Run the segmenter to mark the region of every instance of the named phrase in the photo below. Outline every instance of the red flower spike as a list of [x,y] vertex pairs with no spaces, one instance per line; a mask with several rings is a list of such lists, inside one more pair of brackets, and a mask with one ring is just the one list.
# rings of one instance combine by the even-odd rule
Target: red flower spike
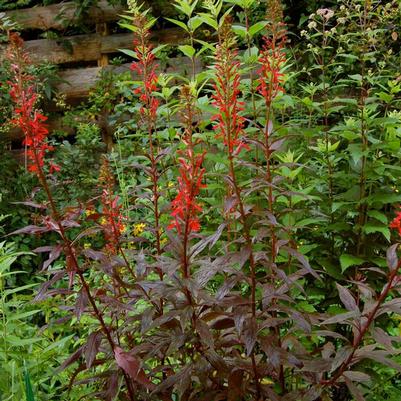
[[[11,64],[11,69],[14,75],[13,81],[8,83],[10,87],[9,93],[14,104],[14,118],[11,122],[20,128],[24,134],[23,144],[27,147],[26,156],[28,160],[28,171],[38,174],[40,169],[44,167],[44,157],[47,152],[53,150],[53,147],[47,144],[46,141],[49,132],[45,124],[47,117],[40,113],[35,107],[38,96],[36,92],[32,76],[28,75],[24,70],[29,61],[27,54],[23,49],[23,41],[18,34],[14,33],[10,35],[10,44],[7,53],[7,57]],[[50,173],[60,171],[60,167],[52,164],[50,166]]]
[[156,70],[158,66],[155,62],[155,56],[152,50],[152,46],[148,43],[149,31],[147,24],[146,17],[142,15],[137,15],[133,22],[137,29],[133,43],[134,43],[134,50],[136,54],[137,60],[131,64],[131,70],[136,73],[142,82],[140,86],[134,90],[134,94],[139,95],[139,99],[142,104],[139,111],[142,118],[142,120],[150,122],[153,125],[156,119],[159,102],[153,94],[158,89],[158,77],[156,73]]
[[181,94],[182,102],[185,107],[183,114],[183,119],[186,126],[182,140],[186,147],[184,151],[180,152],[182,156],[178,160],[180,164],[178,182],[178,193],[171,204],[172,211],[171,215],[173,219],[167,229],[177,229],[178,233],[183,233],[188,236],[193,232],[200,232],[201,226],[198,215],[203,211],[201,205],[197,199],[201,189],[207,187],[202,182],[205,171],[202,166],[206,152],[199,154],[195,153],[194,147],[197,142],[194,143],[192,137],[193,129],[192,125],[194,109],[194,97],[191,92],[191,89],[187,86],[183,86]]
[[219,111],[211,119],[217,121],[213,128],[217,133],[215,138],[222,138],[224,145],[228,147],[228,150],[231,155],[236,155],[240,153],[243,148],[249,150],[248,146],[241,138],[243,131],[244,119],[240,114],[244,108],[244,103],[239,101],[240,91],[240,63],[237,59],[237,51],[232,48],[232,41],[228,30],[221,35],[227,39],[223,41],[217,46],[216,57],[216,64],[215,66],[216,74],[214,87],[213,104]]
[[283,49],[284,43],[284,38],[280,39],[279,45],[276,45],[275,41],[265,37],[264,39],[265,43],[262,50],[259,60],[261,67],[258,71],[259,77],[260,75],[258,90],[265,100],[267,106],[269,107],[273,100],[280,92],[284,92],[283,83],[283,74],[280,72],[286,61],[286,57]]

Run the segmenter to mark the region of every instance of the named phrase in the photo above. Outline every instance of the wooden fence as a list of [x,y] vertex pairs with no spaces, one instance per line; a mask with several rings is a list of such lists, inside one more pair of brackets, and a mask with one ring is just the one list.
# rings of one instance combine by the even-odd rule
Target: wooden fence
[[[91,7],[88,11],[88,24],[96,25],[96,33],[83,35],[65,36],[60,39],[39,39],[25,41],[25,47],[30,55],[31,60],[35,63],[46,61],[60,66],[60,74],[61,82],[56,89],[65,94],[68,100],[81,99],[87,96],[90,89],[94,84],[102,68],[112,68],[109,64],[109,55],[118,53],[119,49],[132,48],[132,33],[109,34],[108,24],[119,20],[124,11],[121,7],[110,6],[107,1],[101,0],[96,7]],[[24,30],[61,30],[65,28],[63,21],[73,19],[77,4],[70,2],[43,7],[37,7],[7,12],[6,15],[16,22]],[[184,32],[179,29],[171,28],[152,32],[151,40],[158,44],[178,44],[185,41]],[[180,72],[185,72],[188,64],[172,60],[164,67],[171,70],[172,66]],[[127,69],[128,65],[124,65],[115,69],[119,72]],[[0,56],[4,51],[5,45],[0,50]],[[79,64],[80,68],[74,68],[74,64]],[[68,68],[63,68],[63,65],[68,65]],[[148,1],[148,6],[153,2]],[[97,67],[92,66],[97,63]]]

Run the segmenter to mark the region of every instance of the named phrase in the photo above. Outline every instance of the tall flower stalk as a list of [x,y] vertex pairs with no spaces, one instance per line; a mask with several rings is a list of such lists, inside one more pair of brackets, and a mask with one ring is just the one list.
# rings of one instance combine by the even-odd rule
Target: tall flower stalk
[[185,148],[178,159],[179,163],[178,192],[171,205],[172,209],[171,215],[173,219],[168,228],[171,229],[175,228],[182,235],[183,241],[182,270],[183,269],[183,278],[189,278],[190,274],[189,263],[189,241],[192,233],[200,231],[201,227],[199,216],[202,210],[201,205],[197,198],[201,189],[207,187],[202,182],[205,170],[202,166],[206,152],[196,153],[195,147],[200,143],[199,139],[194,140],[193,136],[194,130],[193,123],[196,111],[195,106],[195,98],[192,87],[186,84],[181,91],[181,104],[183,104],[182,117],[184,125],[184,133],[182,138]]
[[[28,56],[23,49],[23,41],[17,33],[10,33],[9,38],[10,43],[7,52],[7,57],[10,63],[13,76],[13,80],[9,82],[10,88],[9,92],[14,105],[14,118],[12,123],[20,128],[24,135],[23,144],[26,149],[27,167],[28,171],[35,172],[38,176],[39,172],[39,168],[43,168],[45,163],[44,159],[47,152],[54,149],[46,142],[49,132],[45,124],[47,117],[42,114],[36,107],[38,96],[32,76],[27,73],[26,68],[30,64]],[[59,171],[59,167],[51,162],[50,165],[50,172]]]
[[[235,197],[236,203],[233,207],[238,209],[240,216],[240,220],[243,227],[243,234],[249,254],[250,275],[251,285],[251,315],[253,321],[256,325],[256,264],[254,255],[249,223],[245,206],[241,194],[242,190],[239,184],[234,161],[242,149],[248,149],[248,145],[244,141],[242,137],[244,133],[243,129],[244,123],[244,119],[241,114],[244,106],[239,97],[240,93],[239,87],[240,83],[240,64],[236,47],[235,39],[232,33],[230,22],[226,18],[219,31],[219,42],[216,48],[216,60],[215,69],[216,73],[214,87],[214,106],[219,110],[213,118],[216,122],[214,126],[218,138],[222,139],[226,149],[229,165],[229,175],[233,192]],[[260,394],[260,384],[254,351],[253,348],[250,354],[252,362],[253,373],[256,386],[257,398]]]
[[[136,59],[131,66],[131,70],[135,72],[140,79],[141,83],[134,91],[135,94],[139,95],[140,107],[139,111],[140,115],[140,124],[147,133],[148,137],[149,152],[145,155],[149,158],[150,163],[150,167],[146,170],[151,180],[152,199],[154,218],[154,228],[156,253],[159,257],[162,252],[160,218],[160,209],[159,200],[161,195],[158,186],[160,175],[158,164],[160,149],[155,133],[156,133],[157,113],[159,105],[159,101],[154,93],[158,87],[158,76],[156,72],[158,66],[156,62],[156,58],[149,40],[150,38],[150,29],[156,20],[147,18],[147,11],[141,11],[141,8],[136,6],[136,2],[131,2],[132,22],[132,28],[134,32],[134,51],[136,55]],[[164,277],[160,269],[159,274],[161,279]]]
[[[48,131],[44,124],[46,118],[35,108],[38,95],[32,82],[32,77],[24,71],[29,62],[28,56],[23,49],[23,40],[16,34],[10,34],[10,45],[8,49],[8,58],[11,63],[12,79],[10,83],[10,94],[14,104],[14,124],[22,130],[25,136],[24,142],[28,148],[28,156],[30,161],[29,170],[37,175],[38,179],[46,194],[50,205],[51,217],[46,219],[61,238],[66,259],[66,271],[70,277],[70,288],[76,275],[79,279],[84,292],[103,333],[113,353],[117,359],[118,348],[111,329],[106,322],[101,311],[98,307],[77,257],[77,252],[72,242],[68,237],[66,231],[67,227],[64,223],[63,218],[57,207],[45,174],[44,167],[45,163],[44,156],[46,152],[51,149],[45,142]],[[132,384],[128,374],[122,369],[127,388],[129,400],[134,401],[135,399]]]
[[[280,92],[284,92],[282,69],[286,61],[286,57],[284,49],[286,39],[285,32],[285,27],[282,21],[282,7],[279,0],[270,0],[268,6],[268,17],[269,23],[267,27],[268,32],[264,38],[264,43],[259,60],[260,68],[258,72],[259,76],[259,83],[258,90],[265,102],[265,125],[263,131],[264,149],[266,164],[266,173],[265,177],[268,187],[267,191],[268,211],[272,216],[274,213],[273,179],[272,172],[272,162],[271,158],[272,152],[271,146],[272,144],[271,135],[273,131],[273,101]],[[277,240],[275,231],[275,227],[271,224],[271,236],[272,240],[271,249],[271,262],[275,264],[276,254],[276,246]]]

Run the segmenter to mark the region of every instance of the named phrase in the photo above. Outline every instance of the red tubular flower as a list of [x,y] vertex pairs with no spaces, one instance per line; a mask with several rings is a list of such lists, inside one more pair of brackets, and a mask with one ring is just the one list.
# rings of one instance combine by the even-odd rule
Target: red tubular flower
[[[180,233],[184,231],[184,235],[189,236],[192,232],[196,232],[200,231],[201,227],[198,215],[203,211],[201,205],[197,199],[201,189],[206,187],[202,182],[205,171],[202,166],[204,159],[205,153],[195,154],[194,147],[199,142],[194,142],[192,136],[193,127],[194,97],[189,86],[183,86],[181,97],[185,107],[183,118],[186,127],[183,138],[183,142],[186,146],[184,151],[180,153],[183,155],[178,159],[180,164],[178,182],[178,194],[171,203],[173,220],[167,229],[176,229]],[[182,230],[183,225],[185,230]]]
[[264,39],[265,43],[262,49],[260,58],[259,59],[261,66],[257,73],[260,75],[258,90],[260,94],[264,97],[267,106],[268,108],[274,99],[280,92],[284,92],[283,83],[283,74],[280,72],[286,61],[286,56],[283,49],[284,43],[284,37],[281,38],[278,44],[274,38],[272,39],[265,37]]
[[211,118],[217,121],[213,128],[217,131],[217,137],[223,139],[223,143],[228,147],[229,154],[234,155],[238,154],[243,148],[249,149],[242,139],[244,120],[240,113],[244,108],[244,103],[239,101],[240,89],[239,91],[240,81],[240,63],[237,58],[237,51],[233,48],[234,42],[230,30],[228,22],[223,28],[222,35],[223,39],[217,47],[216,54],[216,62],[215,66],[216,74],[214,86],[213,105],[218,109],[218,113]]
[[[192,152],[187,150],[183,153],[187,158],[180,158],[179,161],[180,165],[178,181],[178,193],[171,205],[173,211],[172,211],[171,215],[174,219],[168,227],[168,229],[176,228],[179,233],[183,232],[181,226],[187,224],[186,230],[188,236],[191,232],[199,232],[201,228],[198,216],[202,209],[201,205],[197,200],[197,196],[199,195],[200,189],[205,187],[202,181],[205,170],[201,167],[204,159],[204,154],[193,155]],[[187,146],[188,144],[184,141]]]
[[159,102],[153,94],[157,89],[158,81],[156,70],[158,66],[155,62],[155,56],[152,50],[152,46],[149,42],[149,30],[147,21],[144,15],[139,14],[134,18],[133,23],[136,28],[134,42],[134,50],[138,61],[133,62],[130,69],[135,72],[142,81],[140,86],[134,90],[134,93],[138,95],[141,103],[140,114],[144,120],[153,125],[155,120]]
[[283,75],[281,71],[286,61],[286,56],[284,51],[284,47],[286,42],[286,28],[283,22],[283,9],[280,0],[268,0],[268,13],[267,18],[269,22],[267,25],[267,36],[264,37],[264,45],[261,51],[261,55],[259,59],[261,66],[258,72],[260,77],[258,91],[264,97],[267,107],[269,108],[273,100],[280,92],[284,92],[283,83]]
[[[45,124],[47,117],[40,113],[35,107],[38,96],[35,90],[34,78],[25,72],[24,68],[29,62],[28,56],[23,49],[23,41],[18,34],[14,33],[10,35],[10,43],[7,54],[7,58],[11,63],[11,68],[13,75],[13,80],[9,82],[10,88],[10,96],[15,105],[14,112],[13,124],[21,128],[24,134],[23,144],[27,147],[26,156],[29,161],[28,170],[38,174],[40,169],[44,166],[44,157],[47,151],[53,150],[53,147],[45,143],[49,132]],[[59,171],[60,167],[51,162],[50,172]]]
[[389,227],[398,231],[399,235],[401,235],[401,210],[397,212],[396,211],[396,216],[391,222]]

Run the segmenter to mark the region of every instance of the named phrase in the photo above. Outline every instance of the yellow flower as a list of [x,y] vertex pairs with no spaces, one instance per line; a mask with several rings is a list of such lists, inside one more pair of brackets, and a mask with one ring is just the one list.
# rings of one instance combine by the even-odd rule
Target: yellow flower
[[133,232],[134,236],[138,236],[143,233],[146,226],[146,224],[142,223],[137,223],[139,224],[135,224],[134,227]]
[[95,210],[91,209],[86,209],[85,212],[85,214],[87,217],[96,213]]
[[261,380],[261,384],[263,385],[267,385],[274,384],[274,380],[273,382],[272,380],[268,378],[264,378]]
[[174,185],[174,182],[170,181],[169,183],[168,181],[168,188],[170,188],[174,187],[175,183]]
[[160,244],[162,246],[164,246],[168,241],[169,240],[165,237],[161,239]]
[[89,249],[91,247],[91,243],[84,243],[84,249]]
[[102,225],[106,225],[107,223],[107,219],[104,217],[103,216],[100,220],[100,224]]

